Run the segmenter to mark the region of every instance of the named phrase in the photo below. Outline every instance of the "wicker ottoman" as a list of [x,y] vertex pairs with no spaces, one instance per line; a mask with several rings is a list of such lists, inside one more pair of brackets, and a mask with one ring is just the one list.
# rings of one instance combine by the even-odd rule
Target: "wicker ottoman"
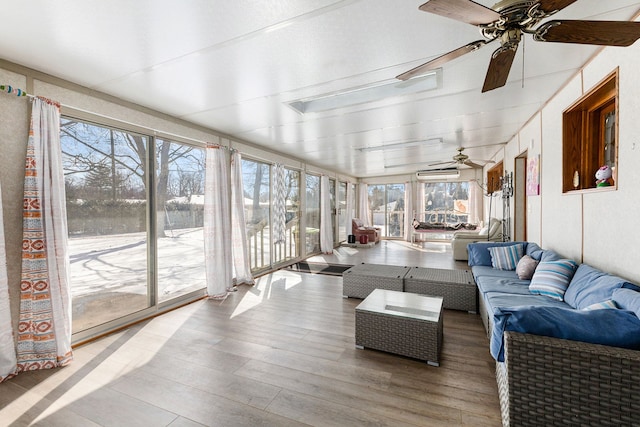
[[467,270],[453,270],[429,268],[414,267],[405,275],[404,291],[413,293],[443,297],[443,307],[447,309],[454,309],[477,313],[477,288],[472,273]]
[[388,352],[421,360],[433,366],[439,366],[443,336],[442,307],[443,298],[439,297],[432,297],[403,292],[375,289],[355,310],[355,340],[357,348],[369,348]]
[[362,263],[354,266],[347,270],[343,274],[343,296],[346,298],[351,297],[364,299],[375,289],[383,289],[399,291],[404,291],[404,278],[411,267],[371,264]]

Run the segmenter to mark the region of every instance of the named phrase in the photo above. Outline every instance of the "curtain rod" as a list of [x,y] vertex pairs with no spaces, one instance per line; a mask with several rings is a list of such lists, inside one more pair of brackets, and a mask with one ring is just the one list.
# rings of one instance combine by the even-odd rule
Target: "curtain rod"
[[197,139],[173,134],[169,132],[159,131],[155,129],[118,119],[113,118],[102,114],[67,105],[28,93],[21,89],[12,87],[11,85],[0,84],[0,91],[9,94],[13,94],[19,97],[24,97],[32,99],[39,98],[55,104],[77,112],[85,113],[104,118],[108,120],[112,120],[141,129],[151,134],[155,137],[168,138],[174,138],[183,142],[189,141],[201,144],[206,144],[207,142]]
[[17,88],[13,88],[12,86],[8,85],[0,85],[0,91],[7,92],[5,93],[10,94],[14,93],[17,97],[25,96],[29,97],[34,98],[34,96],[21,89]]
[[8,94],[14,94],[19,97],[26,97],[30,99],[39,99],[56,106],[60,109],[61,104],[59,102],[55,101],[42,97],[38,97],[34,95],[30,94],[23,90],[19,88],[14,88],[9,85],[0,85],[0,90]]

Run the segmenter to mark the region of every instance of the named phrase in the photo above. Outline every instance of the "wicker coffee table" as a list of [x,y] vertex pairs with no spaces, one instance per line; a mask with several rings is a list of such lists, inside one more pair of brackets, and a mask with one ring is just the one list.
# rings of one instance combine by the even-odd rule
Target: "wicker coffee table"
[[383,289],[399,291],[404,291],[404,277],[411,268],[402,266],[383,265],[362,263],[354,266],[347,270],[343,274],[343,297],[365,298],[375,289]]
[[413,293],[443,297],[443,307],[447,309],[463,310],[473,313],[477,313],[477,288],[471,271],[467,270],[453,270],[430,268],[413,267],[405,276],[404,287],[404,291]]
[[388,352],[421,360],[433,366],[439,366],[443,335],[442,310],[443,298],[420,295],[409,293],[379,289],[375,289],[355,310],[355,340],[357,348],[369,348]]

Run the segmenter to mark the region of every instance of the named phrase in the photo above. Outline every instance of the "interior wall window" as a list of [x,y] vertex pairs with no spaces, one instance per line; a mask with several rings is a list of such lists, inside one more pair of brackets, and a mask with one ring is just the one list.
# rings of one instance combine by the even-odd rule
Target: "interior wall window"
[[306,238],[305,248],[307,254],[316,253],[320,251],[320,176],[316,175],[308,174],[306,175],[305,202],[306,210],[305,214],[306,226],[305,234]]
[[270,207],[270,165],[260,162],[243,158],[242,163],[243,185],[245,200],[245,213],[251,270],[254,271],[269,268],[271,264]]
[[[617,175],[617,99],[618,95],[617,74],[617,69],[563,113],[563,155],[562,188],[563,192],[591,189],[603,186],[615,186]],[[604,182],[596,178],[596,174],[603,165],[607,167],[610,174]]]
[[375,185],[370,184],[368,187],[369,195],[369,203],[373,225],[382,229],[382,236],[387,237],[403,237],[404,233],[404,184],[397,184]]
[[148,221],[147,202],[150,191],[149,186],[147,151],[150,143],[149,136],[132,133],[66,118],[61,119],[61,141],[65,179],[67,218],[69,238],[70,273],[72,301],[73,332],[77,333],[150,307],[153,303],[153,296],[148,285]]
[[156,210],[157,262],[158,300],[162,302],[206,287],[203,226],[204,218],[205,153],[204,149],[169,141],[156,140]]
[[299,257],[300,253],[299,239],[300,233],[299,227],[300,223],[300,172],[295,170],[284,168],[285,190],[285,241],[281,244],[274,244],[274,257],[273,262],[278,263]]
[[492,194],[495,192],[501,191],[502,183],[502,178],[504,174],[504,169],[503,162],[501,161],[489,169],[487,173],[487,193]]

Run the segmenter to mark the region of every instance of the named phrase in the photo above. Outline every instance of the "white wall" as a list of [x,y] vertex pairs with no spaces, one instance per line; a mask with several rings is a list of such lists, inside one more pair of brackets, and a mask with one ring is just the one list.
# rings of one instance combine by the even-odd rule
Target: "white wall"
[[[640,42],[629,48],[606,48],[545,105],[538,115],[534,116],[507,145],[504,150],[505,171],[512,171],[515,157],[526,150],[529,156],[540,154],[541,184],[540,196],[527,197],[527,240],[538,242],[542,247],[554,249],[562,255],[613,273],[640,284],[640,269],[636,268],[640,257],[640,229],[635,218],[640,211],[640,123],[640,86],[637,75],[640,68]],[[562,112],[613,71],[619,66],[618,157],[618,188],[612,191],[588,191],[569,194],[562,194]],[[596,179],[593,177],[581,177],[581,179]]]

